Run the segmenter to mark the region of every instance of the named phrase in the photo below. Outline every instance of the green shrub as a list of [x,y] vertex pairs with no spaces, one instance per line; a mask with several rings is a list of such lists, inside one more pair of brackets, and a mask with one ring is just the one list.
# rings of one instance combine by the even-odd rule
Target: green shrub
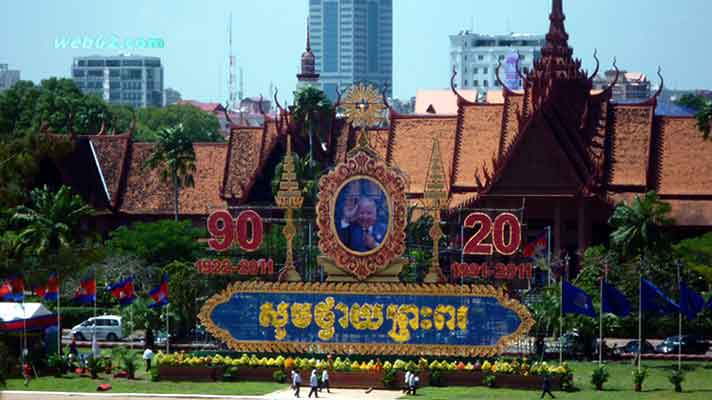
[[430,385],[433,386],[443,386],[442,371],[438,370],[434,370],[431,374],[430,379]]
[[492,374],[488,374],[483,377],[483,384],[490,388],[494,388],[496,385],[496,376]]
[[594,369],[592,373],[591,380],[591,384],[598,390],[603,390],[603,385],[609,378],[610,374],[604,366],[601,366]]
[[155,365],[155,364],[151,367],[150,372],[151,381],[156,382],[160,380],[160,375],[158,365]]
[[287,376],[285,372],[281,370],[278,370],[274,372],[272,376],[273,380],[278,383],[284,383],[286,380]]
[[87,363],[87,367],[91,375],[91,378],[94,379],[98,378],[98,375],[101,370],[102,366],[102,360],[99,358],[94,357],[90,357]]
[[395,369],[388,369],[384,371],[383,379],[383,383],[385,387],[392,387],[395,381],[396,371]]
[[635,391],[640,391],[642,390],[642,386],[648,374],[648,372],[646,368],[644,368],[640,370],[636,369],[632,372],[633,382],[635,386]]
[[682,387],[681,385],[684,380],[684,374],[682,371],[676,370],[672,372],[672,373],[668,378],[671,384],[674,385],[674,389],[677,393],[682,391]]
[[64,371],[65,367],[65,359],[61,356],[57,354],[53,354],[48,357],[47,363],[49,368],[53,369],[55,377],[61,377]]

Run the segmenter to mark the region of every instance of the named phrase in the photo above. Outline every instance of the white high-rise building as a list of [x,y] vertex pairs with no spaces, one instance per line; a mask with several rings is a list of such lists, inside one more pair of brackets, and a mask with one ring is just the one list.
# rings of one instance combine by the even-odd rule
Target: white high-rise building
[[138,108],[143,107],[161,107],[163,103],[163,68],[159,57],[153,57],[129,55],[121,55],[117,56],[99,56],[75,57],[72,66],[72,78],[83,93],[98,95],[106,101],[113,104],[127,104]]
[[[312,49],[316,59],[316,71],[320,76],[319,81],[322,89],[331,100],[336,99],[336,89],[343,91],[353,84],[365,82],[382,88],[386,82],[392,82],[393,45],[393,0],[309,0],[309,29]],[[391,96],[390,86],[387,95]]]
[[20,80],[20,70],[11,70],[8,68],[8,64],[0,64],[0,92],[8,89]]
[[532,69],[534,60],[540,58],[540,51],[546,41],[544,35],[514,33],[501,35],[485,35],[464,31],[450,37],[450,65],[455,67],[457,74],[456,83],[458,88],[469,89],[476,89],[480,93],[484,93],[490,90],[501,90],[495,76],[497,65],[501,62],[500,78],[505,82],[505,65],[508,55],[519,53],[519,67],[521,72],[525,74]]

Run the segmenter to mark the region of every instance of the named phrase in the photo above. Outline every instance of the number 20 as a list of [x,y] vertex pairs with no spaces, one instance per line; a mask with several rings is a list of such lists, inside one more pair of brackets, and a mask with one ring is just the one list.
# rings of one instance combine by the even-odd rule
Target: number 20
[[[493,255],[493,248],[499,253],[503,255],[512,255],[518,250],[521,244],[521,226],[517,217],[510,213],[503,213],[498,215],[493,222],[489,215],[479,212],[468,214],[464,221],[464,227],[476,229],[475,233],[466,243],[463,250],[464,254],[477,255]],[[491,233],[493,237],[492,244],[486,243],[482,243]],[[505,241],[505,227],[508,227],[509,236]]]

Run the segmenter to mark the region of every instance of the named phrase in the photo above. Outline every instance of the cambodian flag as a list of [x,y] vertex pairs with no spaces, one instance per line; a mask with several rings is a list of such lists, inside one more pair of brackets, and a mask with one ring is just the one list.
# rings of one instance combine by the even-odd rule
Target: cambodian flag
[[168,304],[169,303],[168,296],[169,292],[168,281],[168,274],[164,274],[162,281],[159,285],[151,290],[148,294],[153,299],[152,303],[147,306],[150,308],[158,308]]
[[74,300],[82,304],[87,304],[92,303],[96,301],[96,282],[94,278],[85,278],[80,281],[80,286],[75,293]]
[[8,279],[7,279],[3,285],[0,285],[0,299],[7,301],[21,302],[24,298],[24,278],[20,275],[13,275]]
[[50,273],[47,284],[46,286],[42,286],[35,288],[34,292],[38,296],[43,298],[48,301],[57,301],[59,294],[59,285],[58,278],[56,273]]
[[546,251],[548,246],[547,233],[545,232],[529,243],[523,248],[522,253],[524,257],[534,258],[535,257],[542,254],[546,254]]
[[107,289],[119,302],[123,306],[132,304],[135,299],[135,295],[133,281],[132,277],[129,277],[114,284],[107,287]]

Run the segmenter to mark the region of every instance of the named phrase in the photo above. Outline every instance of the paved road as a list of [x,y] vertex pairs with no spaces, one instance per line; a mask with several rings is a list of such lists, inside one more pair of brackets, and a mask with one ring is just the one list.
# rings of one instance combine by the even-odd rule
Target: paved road
[[[224,400],[290,400],[295,398],[291,389],[285,389],[263,396],[228,396],[196,395],[154,395],[132,394],[97,393],[62,393],[40,392],[6,391],[0,391],[0,400],[126,400]],[[375,390],[366,395],[365,390],[345,389],[335,389],[330,393],[320,393],[319,398],[334,400],[394,400],[401,396],[401,391],[389,391]],[[306,398],[309,391],[308,387],[301,390],[301,397]]]

